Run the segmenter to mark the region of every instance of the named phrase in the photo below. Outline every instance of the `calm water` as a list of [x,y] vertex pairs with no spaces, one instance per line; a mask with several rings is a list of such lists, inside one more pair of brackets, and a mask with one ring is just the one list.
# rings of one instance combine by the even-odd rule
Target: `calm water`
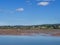
[[60,45],[60,37],[47,36],[38,36],[40,35],[32,36],[1,36],[0,34],[0,45]]

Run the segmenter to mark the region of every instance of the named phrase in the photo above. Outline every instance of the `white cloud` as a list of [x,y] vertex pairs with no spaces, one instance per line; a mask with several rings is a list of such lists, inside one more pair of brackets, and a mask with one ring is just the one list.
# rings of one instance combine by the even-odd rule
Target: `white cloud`
[[35,0],[38,1],[48,1],[48,2],[52,1],[52,2],[56,0]]
[[56,1],[54,0],[42,0],[45,1]]
[[28,5],[32,5],[32,2],[29,0],[27,0],[26,3]]
[[50,3],[56,1],[54,0],[36,0],[39,2],[37,4],[41,6],[46,6],[50,4]]
[[24,11],[24,8],[17,8],[16,11],[20,12]]
[[44,2],[46,1],[42,2],[38,2],[38,5],[42,6],[46,6],[50,4],[50,2]]
[[14,10],[12,10],[0,9],[0,13],[5,14],[10,14],[14,13]]

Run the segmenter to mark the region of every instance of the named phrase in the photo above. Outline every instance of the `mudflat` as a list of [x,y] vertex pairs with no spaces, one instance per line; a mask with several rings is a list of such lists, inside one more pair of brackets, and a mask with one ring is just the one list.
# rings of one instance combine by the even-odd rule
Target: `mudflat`
[[0,29],[0,35],[27,35],[38,34],[45,33],[43,34],[48,34],[52,36],[60,36],[60,29],[46,29],[34,30],[26,30],[14,29]]

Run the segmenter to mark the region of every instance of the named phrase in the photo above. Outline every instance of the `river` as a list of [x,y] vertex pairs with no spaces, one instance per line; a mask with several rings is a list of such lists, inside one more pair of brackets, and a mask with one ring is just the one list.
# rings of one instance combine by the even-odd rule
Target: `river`
[[16,36],[10,35],[0,35],[0,45],[60,45],[60,37],[54,36],[44,36],[38,35],[30,36],[24,35],[25,36],[20,35],[22,36],[18,36],[14,35]]

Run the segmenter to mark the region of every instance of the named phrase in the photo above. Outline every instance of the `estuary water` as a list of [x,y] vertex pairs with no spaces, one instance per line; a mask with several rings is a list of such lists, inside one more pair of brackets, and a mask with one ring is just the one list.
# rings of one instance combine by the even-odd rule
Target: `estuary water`
[[60,37],[52,36],[42,36],[38,35],[34,36],[17,36],[5,35],[0,35],[0,45],[60,45]]

